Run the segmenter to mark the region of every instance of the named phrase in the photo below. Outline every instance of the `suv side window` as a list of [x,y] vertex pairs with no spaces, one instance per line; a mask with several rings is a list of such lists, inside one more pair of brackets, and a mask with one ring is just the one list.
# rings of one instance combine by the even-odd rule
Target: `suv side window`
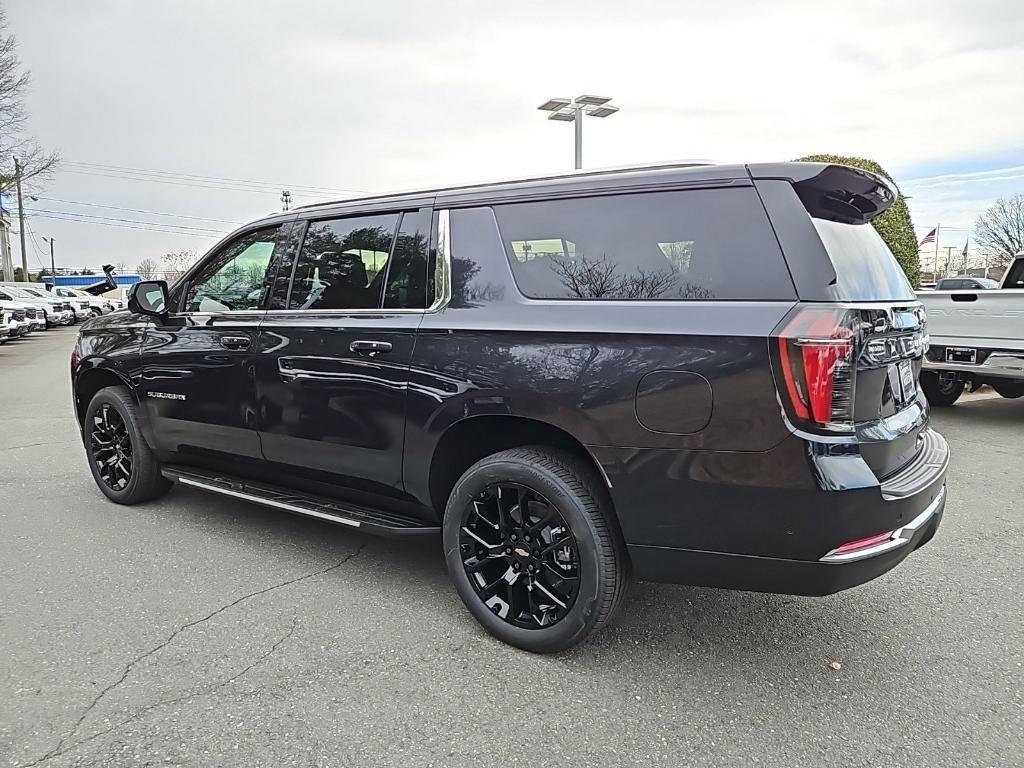
[[629,300],[792,299],[796,295],[789,271],[759,199],[752,188],[640,193],[502,205],[493,208],[517,285],[527,297],[543,299]]
[[396,213],[310,222],[295,268],[288,308],[292,310],[378,308],[380,304],[386,270],[400,216]]
[[190,280],[185,297],[183,312],[216,312],[258,309],[269,282],[268,273],[273,253],[279,242],[284,225],[277,225],[248,232],[229,243],[205,263]]
[[428,307],[429,242],[431,219],[431,209],[424,208],[417,211],[404,213],[388,266],[385,284],[383,307],[388,308],[422,309]]

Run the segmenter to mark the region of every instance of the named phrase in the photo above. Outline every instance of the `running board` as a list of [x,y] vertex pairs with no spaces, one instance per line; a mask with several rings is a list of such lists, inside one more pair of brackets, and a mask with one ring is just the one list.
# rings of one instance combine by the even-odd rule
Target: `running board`
[[401,537],[440,534],[440,528],[416,519],[351,503],[303,493],[214,473],[206,473],[199,470],[169,466],[162,469],[162,475],[169,480],[205,491],[232,497],[295,514],[311,517],[354,528],[376,535],[391,537]]

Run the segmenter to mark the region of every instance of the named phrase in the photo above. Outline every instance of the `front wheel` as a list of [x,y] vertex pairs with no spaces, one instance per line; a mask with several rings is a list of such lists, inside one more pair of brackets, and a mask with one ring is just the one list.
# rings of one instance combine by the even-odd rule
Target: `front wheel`
[[117,503],[131,505],[158,497],[170,489],[171,483],[161,475],[159,464],[139,430],[135,402],[125,387],[108,387],[98,391],[88,405],[83,425],[83,437],[91,471],[99,488],[108,498]]
[[457,482],[449,498],[443,524],[443,542],[449,573],[464,604],[489,633],[505,642],[528,651],[546,653],[572,647],[609,622],[624,597],[629,571],[628,557],[606,493],[593,469],[570,454],[540,446],[509,449],[486,457],[469,468]]
[[919,378],[921,386],[930,404],[937,407],[945,407],[952,406],[959,398],[965,389],[965,381],[948,376],[943,376],[931,371],[922,371]]

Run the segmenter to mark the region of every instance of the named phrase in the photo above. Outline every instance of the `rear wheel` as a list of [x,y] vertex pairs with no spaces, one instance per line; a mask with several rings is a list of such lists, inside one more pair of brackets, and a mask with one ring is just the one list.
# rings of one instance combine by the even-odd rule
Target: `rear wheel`
[[996,392],[1001,396],[1005,398],[1014,399],[1024,396],[1024,382],[1012,381],[1005,381],[1001,382],[994,382],[990,384]]
[[98,391],[87,408],[83,426],[83,436],[92,474],[100,490],[111,500],[121,504],[135,504],[158,497],[170,489],[171,483],[161,475],[159,463],[152,453],[139,430],[135,402],[125,387],[108,387]]
[[923,371],[920,375],[920,384],[930,404],[939,407],[952,406],[959,398],[965,389],[965,381],[929,371]]
[[600,479],[592,469],[568,453],[540,447],[523,447],[495,453],[471,466],[456,483],[448,501],[443,526],[443,541],[449,573],[463,602],[485,629],[500,640],[531,652],[556,652],[578,644],[609,621],[622,601],[628,579],[628,557]]

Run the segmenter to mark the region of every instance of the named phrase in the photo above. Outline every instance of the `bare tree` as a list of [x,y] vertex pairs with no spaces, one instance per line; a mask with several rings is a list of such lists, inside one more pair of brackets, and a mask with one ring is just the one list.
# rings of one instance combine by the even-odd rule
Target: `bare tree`
[[1024,251],[1024,194],[1017,194],[1006,198],[1000,198],[976,220],[974,228],[975,239],[996,267],[1005,267],[1015,254]]
[[160,269],[160,264],[155,260],[150,258],[146,258],[139,262],[135,269],[136,273],[144,280],[150,280],[155,279]]
[[165,268],[167,279],[172,281],[178,278],[192,266],[197,261],[198,255],[192,248],[180,251],[167,253],[162,257],[165,263]]
[[35,139],[25,132],[28,117],[24,101],[30,82],[30,73],[24,69],[18,56],[16,38],[8,31],[6,13],[0,7],[0,192],[5,192],[13,186],[15,181],[14,157],[18,158],[22,167],[22,188],[30,190],[37,187],[49,177],[59,162],[59,155],[42,149]]

